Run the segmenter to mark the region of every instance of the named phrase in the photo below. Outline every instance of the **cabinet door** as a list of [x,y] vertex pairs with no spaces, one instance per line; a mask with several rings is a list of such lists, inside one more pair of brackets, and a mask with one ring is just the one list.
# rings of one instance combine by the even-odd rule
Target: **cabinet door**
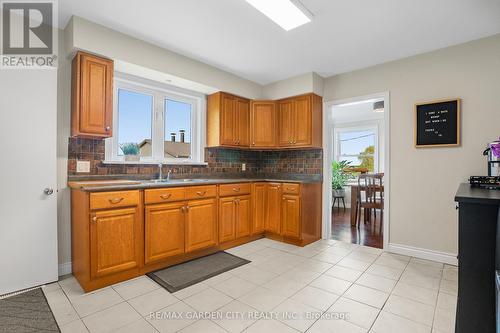
[[237,198],[236,205],[236,238],[244,237],[250,235],[251,231],[251,199],[250,195],[244,195],[246,196],[241,196]]
[[236,102],[237,108],[237,130],[238,128],[237,142],[238,146],[244,146],[248,147],[250,143],[249,141],[250,123],[250,102],[247,100],[237,98]]
[[236,201],[235,197],[227,197],[219,199],[219,242],[224,242],[234,240],[236,234],[235,230],[236,214]]
[[90,232],[91,278],[100,277],[124,271],[138,267],[141,256],[141,225],[140,216],[137,208],[128,208],[126,209],[115,209],[99,211],[92,213],[90,225]]
[[280,218],[281,212],[281,184],[275,183],[269,183],[267,186],[267,208],[266,221],[265,225],[267,229],[265,230],[273,233],[280,234],[281,230],[281,222]]
[[220,141],[221,145],[225,145],[236,146],[238,137],[237,120],[236,103],[236,99],[230,95],[222,94],[221,101],[221,109],[220,114],[221,120],[220,129]]
[[253,220],[252,233],[256,234],[264,232],[265,228],[266,210],[266,183],[255,183],[252,188],[253,216]]
[[85,54],[80,54],[80,68],[80,83],[73,88],[80,87],[79,91],[74,91],[73,94],[79,94],[80,100],[80,105],[76,107],[79,113],[79,121],[77,133],[73,133],[74,136],[79,134],[91,136],[108,137],[112,137],[112,101],[113,91],[112,87],[113,75],[113,62],[109,60]]
[[312,144],[312,98],[311,94],[306,96],[302,96],[294,99],[294,129],[293,146],[308,146]]
[[179,255],[184,253],[184,222],[185,218],[184,209],[184,203],[177,203],[173,204],[167,204],[147,206],[145,210],[145,263],[149,263],[165,259],[172,256]]
[[217,208],[215,199],[208,199],[206,200],[197,200],[189,201],[187,207],[185,237],[185,250],[188,252],[206,248],[217,245],[217,219],[216,214]]
[[294,138],[294,126],[295,118],[294,107],[294,103],[292,99],[287,100],[279,102],[279,142],[278,142],[280,146],[292,146]]
[[276,147],[277,129],[277,120],[276,103],[271,101],[255,101],[251,103],[251,114],[250,123],[251,131],[250,135],[251,147],[255,148]]
[[282,200],[282,235],[296,238],[300,238],[300,200],[299,196],[293,195],[283,195]]

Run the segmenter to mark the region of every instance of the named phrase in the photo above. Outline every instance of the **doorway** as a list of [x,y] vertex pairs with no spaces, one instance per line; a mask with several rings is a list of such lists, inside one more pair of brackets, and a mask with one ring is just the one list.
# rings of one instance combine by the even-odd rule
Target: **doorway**
[[387,248],[389,237],[389,156],[390,152],[389,147],[389,92],[333,101],[325,103],[324,126],[324,185],[323,238],[329,238],[376,248]]

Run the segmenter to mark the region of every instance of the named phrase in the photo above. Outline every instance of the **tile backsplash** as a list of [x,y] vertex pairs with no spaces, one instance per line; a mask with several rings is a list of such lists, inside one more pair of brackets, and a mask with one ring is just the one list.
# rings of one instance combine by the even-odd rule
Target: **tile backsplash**
[[[174,174],[191,174],[210,175],[215,174],[248,175],[269,174],[322,175],[323,154],[321,149],[274,151],[251,151],[220,148],[205,148],[205,161],[207,165],[200,166],[196,165],[164,165],[165,170],[171,169]],[[68,175],[107,175],[111,176],[126,175],[143,175],[147,177],[155,175],[159,169],[156,165],[138,164],[104,164],[104,139],[69,138],[68,153]],[[76,160],[83,160],[90,161],[90,173],[76,173]],[[242,163],[246,163],[246,171],[241,170]]]

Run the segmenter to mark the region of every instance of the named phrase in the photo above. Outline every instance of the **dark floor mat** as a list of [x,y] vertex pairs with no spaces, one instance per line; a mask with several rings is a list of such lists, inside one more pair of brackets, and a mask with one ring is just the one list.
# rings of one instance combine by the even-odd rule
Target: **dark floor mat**
[[47,332],[60,332],[59,328],[56,322],[52,312],[40,287],[23,293],[0,300],[0,333],[24,333]]
[[221,251],[214,254],[199,258],[147,274],[152,279],[161,285],[170,292],[175,292],[235,268],[251,262],[223,251]]

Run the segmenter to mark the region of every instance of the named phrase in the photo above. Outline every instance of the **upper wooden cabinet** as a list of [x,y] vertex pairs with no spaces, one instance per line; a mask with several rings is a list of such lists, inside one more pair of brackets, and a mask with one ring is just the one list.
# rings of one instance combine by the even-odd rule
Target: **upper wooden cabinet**
[[248,147],[255,149],[302,148],[322,148],[322,98],[312,93],[284,99],[277,101],[250,101],[224,92],[219,92],[208,96],[207,139],[207,146],[212,147],[222,146],[235,147]]
[[216,146],[245,147],[249,147],[250,117],[250,100],[242,98],[222,92],[219,92],[208,96],[207,119],[207,146],[211,147]]
[[322,98],[314,94],[309,94],[280,100],[279,103],[279,128],[278,132],[279,138],[279,145],[283,147],[300,148],[312,148],[316,147],[321,148],[322,144]]
[[273,101],[252,101],[250,105],[251,106],[250,113],[250,148],[273,148],[277,146],[277,128],[278,130],[277,121],[278,120],[277,113],[277,103]]
[[78,52],[73,60],[72,67],[72,130],[71,135],[75,137],[112,137],[113,95],[113,61],[82,52]]

